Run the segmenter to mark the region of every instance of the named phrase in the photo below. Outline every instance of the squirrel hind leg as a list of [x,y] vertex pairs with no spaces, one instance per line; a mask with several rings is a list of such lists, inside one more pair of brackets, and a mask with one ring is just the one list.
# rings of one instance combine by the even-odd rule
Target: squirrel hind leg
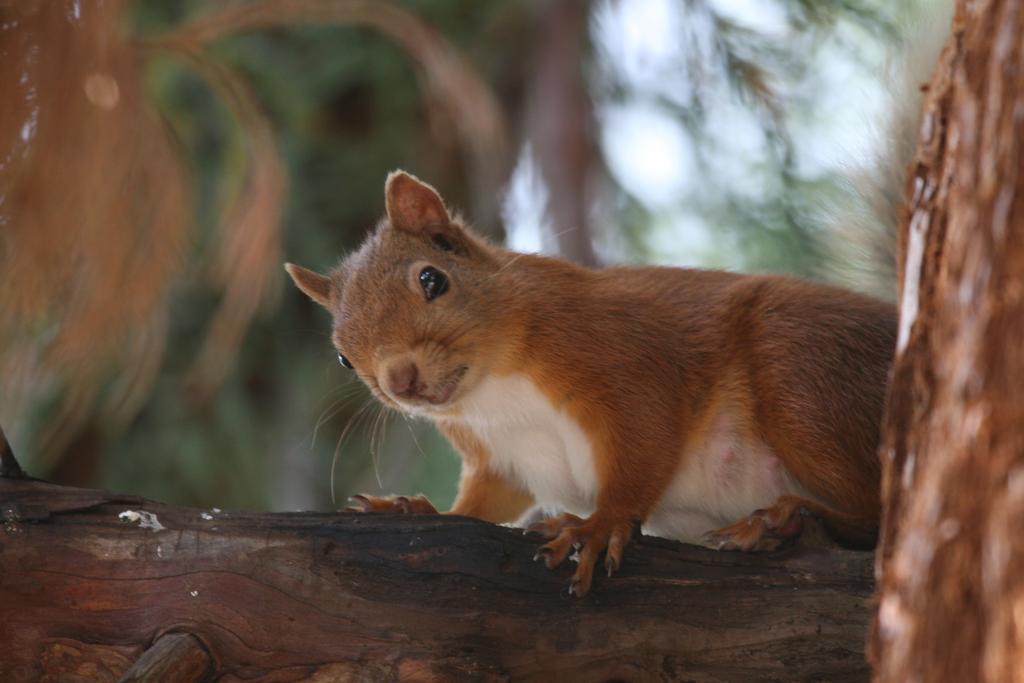
[[869,549],[873,547],[877,539],[878,520],[841,512],[822,504],[802,497],[786,495],[779,498],[773,505],[753,512],[748,516],[731,525],[706,533],[702,540],[707,547],[720,550],[761,551],[774,550],[800,537],[805,530],[807,518],[814,518],[820,521],[830,539],[848,547]]

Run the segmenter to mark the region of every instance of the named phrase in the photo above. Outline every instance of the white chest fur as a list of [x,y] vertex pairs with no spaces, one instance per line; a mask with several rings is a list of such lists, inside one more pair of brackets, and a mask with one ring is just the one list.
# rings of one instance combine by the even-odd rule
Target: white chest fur
[[559,506],[571,512],[584,515],[592,513],[596,491],[596,480],[591,443],[578,424],[563,410],[554,404],[524,375],[487,378],[460,402],[463,420],[490,452],[492,467],[531,492],[538,504]]

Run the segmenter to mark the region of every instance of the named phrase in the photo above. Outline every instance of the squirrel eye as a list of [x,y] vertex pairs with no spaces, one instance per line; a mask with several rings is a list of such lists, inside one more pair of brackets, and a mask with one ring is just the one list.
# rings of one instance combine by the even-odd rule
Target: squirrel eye
[[419,276],[419,281],[427,300],[430,301],[443,294],[448,290],[449,284],[447,276],[442,272],[431,266],[427,266],[421,272]]
[[344,367],[350,369],[355,369],[351,363],[345,356],[340,353],[337,354],[339,363]]

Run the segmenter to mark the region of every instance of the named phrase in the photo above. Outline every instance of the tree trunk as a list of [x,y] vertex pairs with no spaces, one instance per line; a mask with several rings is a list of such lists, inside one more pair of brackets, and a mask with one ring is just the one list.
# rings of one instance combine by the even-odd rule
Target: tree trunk
[[928,89],[902,242],[901,326],[883,439],[885,513],[878,561],[879,605],[870,647],[878,681],[1024,681],[1024,172],[1024,2],[1018,0],[959,1],[951,37]]
[[530,93],[527,120],[527,136],[547,190],[548,198],[547,210],[560,256],[583,265],[594,266],[598,264],[593,242],[590,213],[591,206],[590,187],[597,169],[597,155],[592,107],[585,83],[581,55],[586,53],[590,0],[562,0],[540,4],[538,57]]
[[539,541],[514,530],[455,516],[328,514],[253,514],[177,508],[91,490],[61,487],[33,480],[0,479],[0,509],[5,520],[0,545],[0,681],[71,680],[318,680],[617,680],[866,680],[868,672],[863,652],[872,586],[872,554],[801,546],[769,555],[718,552],[642,537],[628,549],[620,575],[600,579],[584,600],[565,597],[571,566],[552,572],[531,560]]

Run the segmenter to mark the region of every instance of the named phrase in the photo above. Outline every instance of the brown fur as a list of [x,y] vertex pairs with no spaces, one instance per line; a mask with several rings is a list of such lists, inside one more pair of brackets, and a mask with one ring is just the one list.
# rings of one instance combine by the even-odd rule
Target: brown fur
[[[487,375],[523,373],[578,422],[592,442],[598,485],[596,513],[545,548],[560,554],[569,540],[584,541],[576,590],[586,592],[595,556],[614,538],[619,552],[633,522],[646,519],[679,468],[684,444],[707,430],[720,409],[741,416],[741,428],[768,444],[803,487],[827,505],[808,503],[813,511],[870,536],[879,520],[879,462],[876,454],[885,388],[895,341],[896,314],[890,305],[832,287],[783,277],[664,267],[615,267],[592,271],[555,258],[513,253],[481,241],[455,219],[440,224],[435,218],[444,205],[433,189],[400,172],[389,177],[388,216],[362,246],[331,273],[327,306],[334,317],[334,343],[383,403],[398,407],[386,388],[388,365],[396,357],[418,363],[425,386],[441,383],[465,367],[458,391],[466,392]],[[529,503],[529,495],[488,469],[486,449],[457,423],[457,406],[430,414],[465,459],[455,511],[497,521],[513,520]],[[426,303],[415,278],[425,264],[442,270],[450,278],[450,292]],[[298,286],[317,301],[324,297],[304,272],[290,269]],[[395,188],[410,196],[390,197]],[[780,507],[793,515],[798,505]]]

